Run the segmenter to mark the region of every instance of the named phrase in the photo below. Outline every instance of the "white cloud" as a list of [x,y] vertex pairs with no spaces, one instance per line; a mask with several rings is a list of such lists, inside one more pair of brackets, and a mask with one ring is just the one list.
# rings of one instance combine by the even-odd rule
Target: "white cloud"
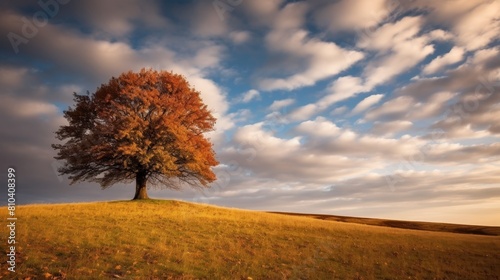
[[[422,21],[419,17],[410,18],[406,17],[393,25],[384,25],[381,29],[381,38],[374,34],[374,47],[383,52],[388,50],[388,54],[368,64],[364,74],[366,77],[366,86],[371,87],[384,83],[388,81],[395,76],[415,66],[426,57],[434,52],[434,47],[428,44],[428,39],[424,36],[416,37]],[[392,42],[388,46],[387,42]]]
[[[487,127],[488,133],[494,135],[500,135],[500,116],[498,113],[499,107],[498,102],[489,108],[491,109],[484,112],[478,112],[477,114],[471,115],[465,128],[472,125],[476,127]],[[472,137],[478,137],[482,136],[481,131],[474,131],[474,133],[468,133]],[[485,102],[489,102],[486,99]]]
[[314,120],[311,120],[303,122],[298,125],[295,130],[299,133],[303,133],[308,135],[312,135],[316,137],[330,137],[338,135],[340,132],[340,128],[333,123],[329,121],[323,117],[318,117]]
[[340,106],[342,107],[335,108],[331,113],[331,115],[335,115],[334,116],[342,114],[348,110],[347,106]]
[[293,3],[288,4],[280,10],[275,19],[272,27],[276,30],[295,30],[301,28],[305,22],[305,16],[307,11],[309,7],[308,7],[307,3],[301,2],[297,2]]
[[256,89],[251,89],[243,94],[242,99],[241,99],[243,103],[247,103],[255,99],[260,97],[260,95],[259,91],[255,90]]
[[456,94],[449,92],[445,91],[443,92],[439,92],[434,94],[429,100],[415,103],[412,107],[408,112],[408,118],[412,120],[422,119],[437,116],[444,113],[447,109],[446,103],[456,96]]
[[[190,25],[194,33],[202,37],[221,37],[225,35],[229,34],[230,30],[228,23],[228,19],[222,21],[217,12],[214,8],[212,1],[196,1],[190,10],[183,11],[183,15]],[[232,13],[225,13],[224,16],[229,17]]]
[[374,94],[376,95],[371,95],[367,97],[358,103],[352,111],[354,113],[358,113],[366,110],[376,104],[382,99],[384,95],[382,94]]
[[229,37],[232,42],[236,44],[241,44],[247,42],[250,38],[251,37],[249,32],[245,31],[233,31],[229,33]]
[[437,29],[428,33],[428,37],[432,40],[439,41],[448,41],[452,39],[453,39],[453,34],[450,33],[441,29]]
[[376,121],[373,127],[372,132],[378,135],[380,135],[389,136],[394,134],[408,129],[412,127],[413,123],[409,121],[403,120],[394,120],[396,121],[380,122]]
[[270,25],[275,19],[277,15],[284,0],[268,0],[266,1],[243,1],[241,8],[249,17],[248,23],[259,26],[266,25]]
[[392,119],[416,120],[420,118],[438,117],[439,119],[429,129],[437,129],[445,132],[443,139],[481,139],[498,133],[496,124],[500,122],[497,114],[500,101],[500,96],[494,93],[499,86],[500,71],[496,71],[500,61],[498,57],[498,47],[477,51],[460,66],[447,72],[442,76],[418,80],[397,90],[396,94],[400,96],[406,96],[415,100],[413,106],[405,113],[393,114]]
[[318,106],[315,104],[311,103],[300,107],[294,110],[286,116],[288,120],[289,119],[293,121],[296,121],[308,119],[314,115],[315,114],[319,113]]
[[417,0],[412,4],[420,8],[430,8],[430,17],[434,20],[448,21],[452,21],[457,20],[479,5],[482,1],[456,0],[452,3],[439,2],[431,0]]
[[463,47],[469,51],[479,49],[484,47],[495,40],[499,38],[500,30],[500,19],[498,16],[500,9],[500,2],[496,1],[477,1],[459,0],[451,2],[447,1],[417,0],[410,5],[429,11],[429,17],[431,21],[450,27],[454,35],[454,39],[459,46]]
[[346,69],[353,64],[363,58],[363,54],[355,51],[348,51],[341,48],[332,42],[326,42],[315,39],[308,39],[305,32],[301,33],[295,33],[295,35],[285,35],[281,38],[273,38],[276,44],[280,44],[293,46],[297,53],[293,54],[306,59],[305,70],[285,78],[264,78],[259,83],[260,87],[265,90],[274,90],[283,89],[290,90],[313,85],[318,81],[335,75]]
[[271,157],[277,154],[281,154],[286,151],[291,151],[295,149],[300,146],[299,139],[295,138],[287,140],[288,139],[282,139],[275,136],[270,132],[264,130],[263,125],[265,124],[262,122],[244,126],[240,128],[236,131],[234,135],[234,139],[238,144],[243,145],[249,145],[254,148],[268,152],[273,152],[268,156]]
[[3,89],[5,90],[5,87],[14,87],[18,86],[22,83],[24,78],[26,78],[26,74],[28,73],[28,69],[24,68],[23,68],[22,68],[0,67],[0,84],[4,87]]
[[472,58],[471,63],[475,65],[477,67],[481,67],[488,62],[493,60],[499,56],[500,52],[500,48],[499,46],[487,49],[482,49],[475,52],[473,57]]
[[434,48],[430,45],[426,45],[426,39],[422,38],[417,38],[394,47],[394,52],[380,59],[369,64],[364,73],[366,77],[366,86],[370,88],[385,83],[397,75],[415,66],[426,57],[434,52]]
[[454,46],[448,53],[447,53],[443,55],[439,56],[432,60],[429,64],[424,67],[423,72],[423,73],[427,75],[435,73],[441,70],[447,66],[458,62],[462,61],[465,53],[465,51],[463,48]]
[[[233,139],[234,143],[239,149],[229,146],[218,154],[224,162],[233,162],[243,171],[238,174],[252,174],[250,178],[272,179],[276,182],[283,182],[289,184],[300,181],[308,182],[308,184],[328,184],[340,179],[364,173],[377,165],[376,161],[363,161],[359,159],[350,158],[332,153],[313,149],[302,145],[299,137],[288,139],[280,138],[265,130],[262,123],[240,127],[235,133]],[[329,124],[325,122],[325,128]]]
[[194,51],[194,56],[188,59],[185,63],[189,63],[191,67],[202,69],[206,68],[217,67],[221,60],[222,53],[224,52],[225,48],[219,45],[213,44],[209,42],[200,42],[200,48]]
[[483,86],[494,87],[496,77],[492,77],[499,71],[495,71],[496,66],[499,62],[498,56],[499,48],[493,48],[476,51],[473,56],[467,59],[466,62],[455,69],[449,71],[443,76],[419,79],[397,90],[399,95],[408,95],[420,100],[425,100],[431,97],[432,95],[442,91],[470,93]]
[[[426,150],[425,158],[428,162],[432,162],[433,164],[446,165],[469,165],[483,163],[498,160],[498,156],[500,153],[500,143],[482,144],[476,144],[468,145],[444,143],[431,143]],[[493,178],[489,178],[481,183],[485,183],[488,181],[496,183]]]
[[362,84],[362,80],[358,77],[348,76],[344,76],[339,78],[330,84],[327,89],[328,94],[319,100],[315,103],[311,103],[300,107],[291,112],[288,116],[291,120],[298,121],[307,119],[316,114],[320,113],[325,110],[332,105],[338,102],[351,98],[360,93],[370,90],[363,85]]
[[396,46],[406,42],[416,36],[420,31],[421,27],[424,22],[423,18],[419,16],[411,17],[407,16],[396,22],[389,22],[376,29],[370,36],[364,36],[357,42],[357,46],[364,49],[386,51],[393,49]]
[[389,100],[382,104],[381,106],[371,110],[366,113],[365,118],[369,120],[374,120],[382,118],[390,117],[398,117],[402,115],[404,116],[414,104],[415,102],[413,98],[406,96],[402,96]]
[[364,29],[370,28],[376,26],[393,11],[394,7],[390,1],[384,0],[349,0],[347,1],[343,1],[335,2],[331,4],[327,2],[328,4],[324,6],[318,7],[315,18],[317,23],[321,26],[333,31]]
[[[122,37],[129,34],[138,26],[134,24],[140,23],[141,27],[161,27],[165,28],[170,23],[159,13],[160,9],[155,1],[147,2],[113,0],[109,1],[90,0],[83,2],[76,2],[64,7],[60,12],[62,13],[69,11],[72,17],[88,24],[97,34],[114,36],[118,37]],[[111,9],[114,13],[108,13]]]
[[388,160],[400,158],[413,155],[418,152],[418,146],[425,142],[414,137],[388,138],[359,134],[350,129],[344,128],[340,128],[330,121],[322,117],[317,117],[316,119],[303,122],[296,127],[296,131],[305,139],[301,147],[306,151],[321,154],[332,154],[350,157],[359,157],[367,159],[377,160],[381,158]]
[[313,85],[318,81],[335,75],[346,69],[364,57],[361,52],[343,49],[333,42],[323,41],[317,38],[311,37],[308,31],[302,29],[307,5],[301,2],[288,4],[279,14],[274,23],[273,30],[266,37],[266,44],[270,51],[287,55],[290,59],[301,61],[301,65],[294,67],[303,70],[299,70],[285,78],[261,78],[258,85],[264,90],[274,90],[283,89],[290,90]]
[[496,1],[485,1],[470,12],[465,14],[460,20],[457,20],[454,29],[458,36],[458,42],[469,50],[475,50],[483,47],[494,40],[499,38],[500,28],[500,17],[498,16],[500,13],[500,2]]
[[369,91],[371,89],[366,87],[362,84],[362,80],[358,77],[349,76],[345,76],[339,78],[328,86],[327,90],[329,94],[321,99],[317,102],[318,106],[323,110],[336,103],[350,98],[360,93]]
[[285,107],[287,107],[295,103],[295,100],[290,98],[287,99],[278,100],[274,100],[273,102],[268,109],[271,111],[277,111]]
[[[454,126],[447,129],[444,136],[448,139],[474,139],[487,137],[492,135],[491,134],[488,130],[473,130],[471,124],[467,124],[463,126]],[[489,119],[489,121],[494,121],[494,119]]]
[[395,76],[415,66],[426,57],[434,52],[434,47],[428,44],[429,38],[425,36],[418,36],[424,21],[420,15],[415,17],[406,17],[394,23],[387,23],[376,30],[369,36],[365,36],[358,41],[357,45],[362,48],[374,51],[378,51],[380,57],[369,63],[365,69],[364,74],[366,81],[365,85],[370,88],[379,85],[388,81]]
[[252,116],[252,112],[248,109],[241,109],[233,113],[231,113],[227,116],[235,123],[244,123],[248,121]]
[[41,101],[28,99],[21,97],[14,97],[6,95],[2,95],[0,98],[0,106],[3,112],[8,112],[12,116],[23,118],[28,118],[44,116],[57,116],[59,109],[53,104]]

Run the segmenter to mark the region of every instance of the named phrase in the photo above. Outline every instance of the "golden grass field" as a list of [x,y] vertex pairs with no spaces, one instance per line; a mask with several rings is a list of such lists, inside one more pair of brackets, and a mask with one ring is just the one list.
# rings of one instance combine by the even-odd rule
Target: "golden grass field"
[[[500,236],[493,236],[392,228],[302,217],[216,207],[171,200],[152,200],[148,201],[130,201],[18,206],[17,213],[16,246],[18,260],[15,274],[7,271],[7,263],[2,261],[1,279],[231,279],[500,279]],[[8,236],[7,227],[1,226],[1,236]],[[6,221],[7,209],[1,207],[2,219]],[[0,246],[3,252],[8,251],[5,239]],[[498,228],[490,228],[492,233],[498,232]]]

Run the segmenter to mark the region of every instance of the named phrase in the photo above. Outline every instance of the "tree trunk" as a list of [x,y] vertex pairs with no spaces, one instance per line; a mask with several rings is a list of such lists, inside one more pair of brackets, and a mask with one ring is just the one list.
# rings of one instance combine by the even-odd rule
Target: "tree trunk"
[[144,199],[149,199],[148,195],[147,194],[147,180],[146,173],[144,172],[138,172],[136,176],[136,191],[133,200]]

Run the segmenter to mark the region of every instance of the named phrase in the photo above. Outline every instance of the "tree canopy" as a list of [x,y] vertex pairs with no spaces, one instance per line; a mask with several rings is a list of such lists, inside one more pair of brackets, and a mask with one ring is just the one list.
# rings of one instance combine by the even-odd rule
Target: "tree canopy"
[[60,127],[55,137],[64,143],[51,145],[58,153],[56,159],[66,161],[59,170],[60,174],[69,175],[72,184],[79,181],[91,181],[99,183],[104,189],[118,182],[127,182],[136,181],[136,191],[134,199],[147,199],[147,183],[162,188],[178,189],[185,184],[195,187],[206,187],[217,178],[211,167],[218,165],[211,143],[205,133],[213,130],[216,120],[203,102],[198,91],[193,88],[183,76],[171,72],[143,69],[137,73],[131,71],[121,74],[118,78],[112,77],[108,83],[101,85],[95,93],[83,95],[73,94],[76,105],[63,112],[69,124]]

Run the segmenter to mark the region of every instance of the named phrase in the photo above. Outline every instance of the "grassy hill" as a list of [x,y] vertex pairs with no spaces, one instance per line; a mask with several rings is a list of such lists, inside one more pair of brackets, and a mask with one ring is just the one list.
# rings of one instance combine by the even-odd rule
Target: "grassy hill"
[[[16,274],[8,273],[6,261],[2,261],[0,275],[5,279],[95,279],[100,278],[123,279],[500,279],[500,237],[480,235],[402,229],[323,220],[304,217],[230,209],[176,201],[153,200],[94,203],[20,206],[17,210],[17,243],[18,258]],[[4,237],[8,234],[7,227],[1,226],[0,233]],[[8,251],[5,239],[0,244],[1,251]],[[5,222],[7,210],[1,207],[2,218]]]

